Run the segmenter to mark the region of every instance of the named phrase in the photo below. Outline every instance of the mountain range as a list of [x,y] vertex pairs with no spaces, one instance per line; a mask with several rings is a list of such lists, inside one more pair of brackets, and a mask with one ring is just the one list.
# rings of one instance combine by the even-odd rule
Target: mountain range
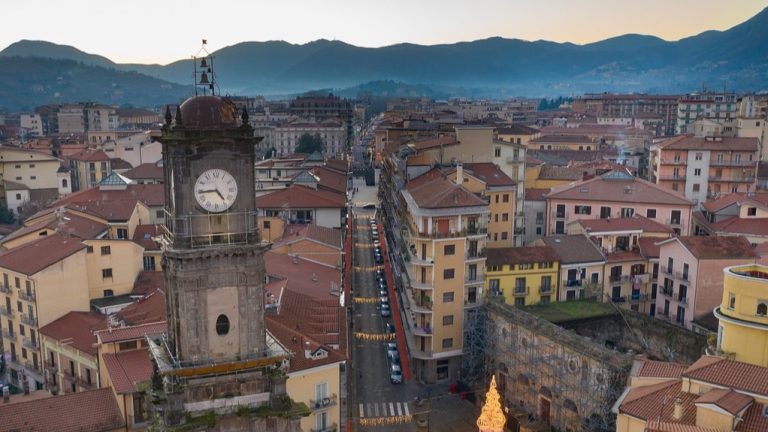
[[[333,88],[346,94],[370,82],[393,83],[408,95],[503,97],[518,95],[537,97],[607,91],[630,92],[685,92],[705,88],[757,91],[768,89],[768,12],[767,8],[750,19],[726,31],[709,31],[677,41],[666,41],[656,37],[631,34],[583,45],[542,41],[527,41],[497,37],[469,42],[427,46],[406,43],[377,48],[358,47],[339,41],[319,40],[305,44],[291,44],[283,41],[245,42],[223,48],[213,53],[217,81],[223,93],[251,95],[288,95],[320,88]],[[107,103],[145,105],[174,102],[191,94],[192,65],[190,58],[165,65],[117,64],[105,57],[86,53],[75,48],[42,41],[21,40],[0,51],[0,106],[9,109],[26,109],[42,103],[91,99]],[[392,84],[371,86],[375,88],[392,88]]]

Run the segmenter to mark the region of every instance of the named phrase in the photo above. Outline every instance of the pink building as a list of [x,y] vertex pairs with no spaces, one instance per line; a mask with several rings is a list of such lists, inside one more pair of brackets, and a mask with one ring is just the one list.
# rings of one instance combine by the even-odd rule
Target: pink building
[[594,178],[555,188],[547,196],[547,235],[566,234],[568,224],[577,220],[585,220],[620,218],[627,218],[638,215],[670,227],[678,235],[686,235],[690,234],[693,203],[678,193],[665,189],[621,171],[613,171]]
[[672,238],[656,243],[660,246],[659,257],[659,292],[656,298],[655,315],[659,318],[692,329],[692,321],[712,313],[715,307],[721,304],[723,292],[723,269],[730,266],[757,262],[757,255],[748,240],[743,237],[733,237],[685,236]]

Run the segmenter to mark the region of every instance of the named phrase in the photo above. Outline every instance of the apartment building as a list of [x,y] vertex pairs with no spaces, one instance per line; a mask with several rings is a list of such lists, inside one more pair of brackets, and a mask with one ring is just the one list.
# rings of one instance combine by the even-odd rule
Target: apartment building
[[67,157],[71,175],[73,192],[89,189],[95,186],[111,174],[111,164],[110,157],[102,150],[87,149]]
[[142,132],[126,133],[127,132],[114,133],[114,137],[101,142],[100,147],[109,158],[118,158],[127,162],[134,168],[146,163],[156,163],[162,159],[162,144],[158,141],[154,141],[148,132],[140,131]]
[[486,258],[481,252],[486,249],[489,211],[486,202],[460,184],[456,184],[440,175],[423,175],[410,180],[401,192],[403,206],[400,221],[408,255],[404,264],[409,282],[404,294],[411,299],[411,314],[407,314],[409,350],[413,358],[413,371],[418,380],[429,382],[457,379],[462,356],[465,312],[483,303],[484,270]]
[[522,242],[524,245],[528,245],[532,242],[545,235],[546,229],[546,195],[550,192],[550,188],[528,188],[525,192],[525,205],[523,209],[524,219],[524,232]]
[[273,148],[278,156],[284,156],[295,153],[301,137],[306,134],[311,136],[318,135],[322,140],[324,145],[323,152],[324,157],[339,157],[346,150],[347,140],[347,128],[344,122],[334,119],[328,119],[316,122],[311,122],[301,119],[290,122],[262,125],[255,129],[256,135],[265,137],[258,146],[265,154]]
[[553,249],[558,256],[559,268],[559,275],[556,282],[557,283],[558,301],[569,301],[602,296],[604,271],[606,261],[605,253],[589,238],[581,233],[577,235],[561,235],[544,237],[534,243],[535,246],[546,245]]
[[729,266],[755,264],[757,255],[748,241],[743,237],[680,236],[658,242],[660,249],[659,263],[660,261],[659,278],[661,293],[656,300],[656,316],[660,319],[691,329],[693,321],[711,313],[722,302],[723,294],[724,269]]
[[624,118],[641,119],[648,116],[661,119],[661,127],[657,130],[657,135],[674,135],[676,124],[679,95],[620,94],[606,93],[588,94],[574,99],[573,110],[578,113],[615,118]]
[[595,141],[589,137],[584,135],[543,135],[529,141],[528,145],[529,149],[548,150],[560,150],[591,151],[599,149],[600,143]]
[[717,348],[722,352],[733,356],[735,360],[768,368],[768,295],[768,267],[761,265],[753,264],[747,265],[726,267],[723,271],[724,275],[723,294],[721,304],[715,308],[714,313],[719,322]]
[[3,146],[0,150],[0,188],[2,192],[0,198],[4,199],[6,207],[17,214],[21,211],[26,204],[45,205],[58,198],[71,192],[71,179],[68,171],[61,168],[62,160],[43,152],[33,150]]
[[[256,197],[256,203],[259,213],[259,218],[276,218],[288,223],[312,223],[330,228],[341,228],[345,223],[347,206],[346,195],[325,190],[315,189],[302,185],[293,185],[289,187]],[[269,222],[269,219],[262,219],[262,223]],[[270,226],[264,226],[265,229],[270,229]]]
[[39,137],[44,135],[43,130],[43,123],[40,114],[34,113],[21,113],[19,116],[20,124],[19,122],[20,127],[24,132],[25,136],[30,138]]
[[736,94],[724,92],[722,93],[706,92],[698,93],[691,93],[684,96],[679,99],[677,104],[676,125],[675,133],[682,135],[688,134],[693,132],[692,125],[696,120],[703,119],[711,120],[722,125],[724,134],[733,135],[736,129],[736,119],[738,115],[739,105]]
[[555,250],[548,246],[526,246],[520,247],[491,249],[488,251],[486,281],[486,290],[489,296],[502,296],[505,303],[519,307],[533,304],[553,302],[559,300],[558,287],[558,279],[560,266],[559,257]]
[[691,229],[693,203],[682,195],[658,186],[642,179],[636,178],[625,172],[613,171],[588,180],[555,188],[547,196],[547,235],[565,234],[567,225],[576,220],[587,220],[631,217],[636,214],[670,227],[679,235],[688,235]]
[[708,201],[703,204],[701,211],[694,212],[694,235],[729,236],[744,236],[754,247],[768,241],[768,193],[764,192],[746,193],[731,193]]
[[768,430],[768,416],[764,415],[768,404],[768,368],[748,364],[715,356],[705,355],[689,366],[672,363],[638,359],[632,367],[629,386],[616,403],[613,410],[617,415],[615,430],[625,432],[666,431],[757,431]]
[[688,135],[671,138],[651,148],[652,179],[658,185],[684,195],[696,203],[702,203],[711,197],[716,197],[722,194],[738,192],[748,193],[756,190],[756,181],[757,169],[760,153],[760,144],[758,138],[745,138],[714,136],[701,137]]
[[513,124],[511,125],[499,126],[496,130],[496,138],[501,141],[509,142],[528,147],[530,141],[539,137],[541,132],[538,129],[528,126],[520,124]]

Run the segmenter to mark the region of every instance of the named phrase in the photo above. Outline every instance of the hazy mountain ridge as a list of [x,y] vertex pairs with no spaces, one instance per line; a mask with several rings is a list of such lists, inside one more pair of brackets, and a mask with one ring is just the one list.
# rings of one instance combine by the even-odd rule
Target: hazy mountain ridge
[[[725,84],[730,88],[743,91],[758,91],[768,88],[768,7],[749,20],[726,31],[709,31],[671,43],[653,36],[628,34],[585,45],[544,41],[527,41],[497,37],[469,42],[428,46],[404,43],[379,48],[359,47],[338,41],[319,40],[299,46],[282,41],[243,42],[215,51],[214,65],[222,92],[265,95],[297,93],[318,88],[354,88],[362,83],[394,81],[406,86],[428,86],[442,89],[436,93],[451,94],[450,89],[463,89],[457,93],[477,95],[513,94],[533,96],[563,95],[592,91],[625,91],[682,92],[708,87],[721,88]],[[134,71],[159,79],[180,84],[191,83],[192,60],[181,60],[165,65],[117,64],[104,57],[85,53],[72,47],[37,41],[20,41],[0,52],[0,65],[11,57],[42,57],[73,60],[88,65],[110,68],[116,71]],[[430,93],[424,88],[404,92]]]

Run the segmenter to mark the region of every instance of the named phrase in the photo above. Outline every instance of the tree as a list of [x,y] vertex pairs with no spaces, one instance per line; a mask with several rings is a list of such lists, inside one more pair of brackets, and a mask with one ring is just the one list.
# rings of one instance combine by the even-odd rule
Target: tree
[[325,145],[323,140],[318,133],[312,135],[305,133],[300,136],[295,152],[300,153],[304,153],[311,154],[316,151],[322,153],[324,149]]

